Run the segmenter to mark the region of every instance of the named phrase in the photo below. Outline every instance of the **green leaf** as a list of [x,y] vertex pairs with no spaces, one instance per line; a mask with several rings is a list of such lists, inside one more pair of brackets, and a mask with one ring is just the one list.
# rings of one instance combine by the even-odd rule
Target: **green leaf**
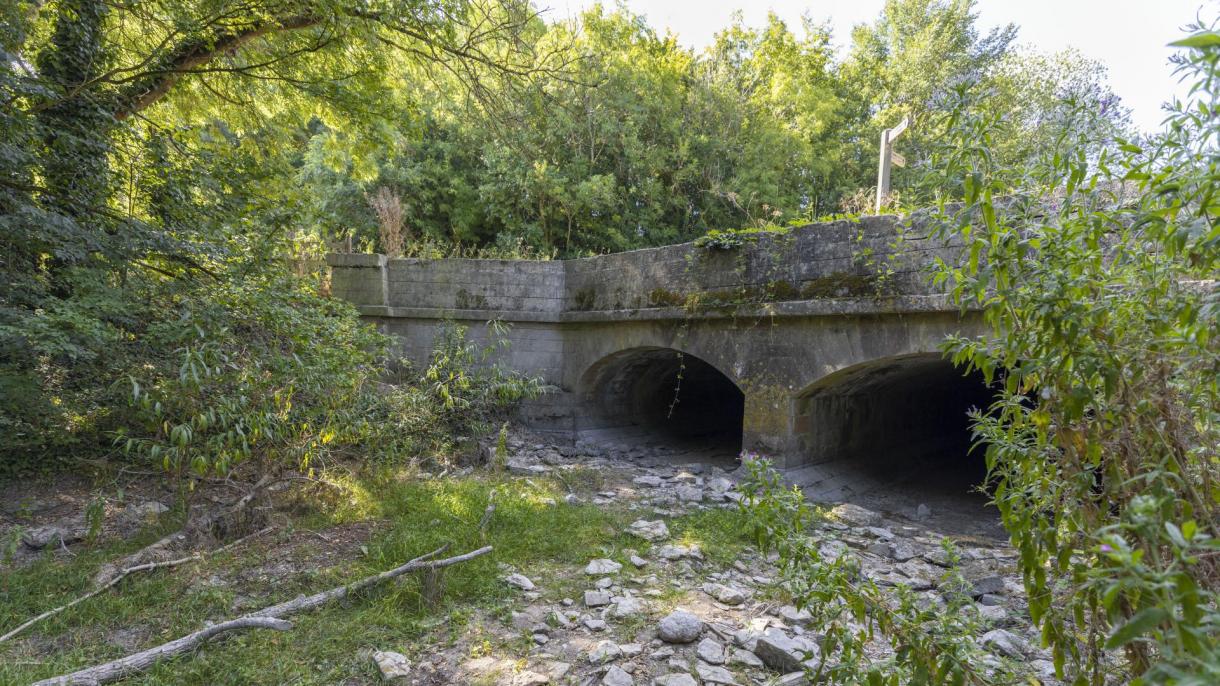
[[1106,649],[1115,649],[1126,645],[1160,624],[1170,619],[1170,614],[1165,609],[1158,607],[1149,607],[1138,612],[1112,633],[1106,643]]
[[1193,35],[1181,40],[1170,43],[1170,47],[1180,47],[1196,49],[1205,49],[1220,46],[1220,33],[1213,31],[1205,31]]

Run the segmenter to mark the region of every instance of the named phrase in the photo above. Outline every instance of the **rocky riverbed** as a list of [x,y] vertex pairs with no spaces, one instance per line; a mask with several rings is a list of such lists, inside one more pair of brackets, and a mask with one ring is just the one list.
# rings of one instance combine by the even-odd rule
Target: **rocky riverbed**
[[[414,658],[379,650],[373,656],[386,679],[409,684],[471,683],[528,686],[547,684],[630,686],[766,685],[806,683],[805,667],[817,664],[820,633],[807,613],[783,601],[775,560],[750,549],[729,564],[717,565],[696,544],[671,537],[666,520],[705,508],[736,508],[741,496],[735,485],[740,474],[715,465],[681,462],[690,456],[662,448],[590,443],[556,447],[524,434],[509,440],[508,471],[520,478],[557,476],[580,469],[596,469],[605,479],[603,489],[588,497],[595,504],[639,512],[626,531],[640,542],[638,548],[625,551],[622,559],[592,558],[582,566],[543,576],[529,569],[503,568],[502,582],[516,589],[519,602],[504,618],[488,618],[483,628],[517,649],[472,657],[469,645],[460,642],[449,647],[421,647]],[[907,586],[929,604],[943,604],[941,585],[949,564],[940,533],[927,529],[918,519],[840,503],[813,534],[821,539],[824,554],[858,554],[865,574],[884,587]],[[976,638],[984,670],[1005,670],[1054,684],[1054,670],[1027,618],[1022,587],[1015,573],[1015,552],[998,539],[958,536],[955,541],[981,629]],[[556,600],[547,588],[582,589]],[[887,646],[871,645],[875,657],[885,657]],[[570,493],[568,503],[582,499]]]

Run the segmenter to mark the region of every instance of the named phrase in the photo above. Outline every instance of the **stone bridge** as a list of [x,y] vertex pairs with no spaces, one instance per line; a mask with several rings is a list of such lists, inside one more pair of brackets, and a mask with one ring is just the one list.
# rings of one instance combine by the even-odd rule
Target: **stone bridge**
[[469,325],[470,335],[485,340],[490,319],[511,325],[501,362],[541,378],[555,390],[524,408],[526,420],[536,428],[581,437],[625,435],[678,442],[712,437],[735,455],[739,449],[766,454],[788,468],[847,460],[859,464],[903,462],[905,473],[943,454],[964,454],[969,440],[964,411],[986,402],[985,390],[977,379],[966,378],[942,358],[939,346],[948,334],[975,331],[978,316],[960,312],[930,286],[926,268],[936,257],[953,258],[958,250],[921,234],[919,221],[902,225],[893,217],[868,217],[857,222],[839,221],[746,237],[738,247],[685,244],[564,261],[387,259],[377,254],[331,254],[332,293],[358,305],[362,315],[396,338],[403,355],[425,365],[438,331],[454,322]]

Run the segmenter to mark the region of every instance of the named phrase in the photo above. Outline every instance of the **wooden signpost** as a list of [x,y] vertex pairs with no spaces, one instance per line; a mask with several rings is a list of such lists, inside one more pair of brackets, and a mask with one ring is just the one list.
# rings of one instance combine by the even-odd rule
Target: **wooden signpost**
[[912,121],[908,115],[897,126],[883,131],[881,135],[876,203],[875,210],[879,214],[890,192],[890,178],[891,164],[904,168],[906,164],[905,157],[892,150],[892,145],[899,135],[907,129]]

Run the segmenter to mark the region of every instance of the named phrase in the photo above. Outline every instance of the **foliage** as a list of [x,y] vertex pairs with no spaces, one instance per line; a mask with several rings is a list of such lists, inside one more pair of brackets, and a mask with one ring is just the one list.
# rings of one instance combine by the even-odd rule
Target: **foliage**
[[[373,186],[394,188],[421,243],[484,246],[519,241],[539,252],[574,256],[673,243],[736,226],[784,225],[803,217],[820,216],[844,206],[871,211],[878,132],[910,112],[919,116],[901,144],[914,169],[925,160],[933,130],[923,124],[948,105],[944,96],[952,85],[970,79],[987,84],[995,114],[1020,123],[999,154],[1015,165],[1041,146],[1063,123],[1048,113],[1064,92],[1091,93],[1110,102],[1105,117],[1119,125],[1124,115],[1098,66],[1073,53],[1048,56],[1013,49],[1013,27],[980,36],[970,2],[893,0],[876,21],[852,34],[852,52],[837,60],[828,27],[808,21],[794,28],[772,15],[761,28],[746,27],[738,16],[703,52],[690,51],[624,9],[590,8],[575,26],[559,22],[529,35],[541,55],[557,45],[577,56],[563,76],[541,78],[493,111],[479,108],[443,78],[403,85],[423,107],[401,113],[401,135],[374,156],[351,150],[350,135],[324,126],[314,132],[300,173],[314,191],[305,212],[330,238],[355,232],[358,245],[375,242],[376,224],[361,198]],[[898,189],[913,183],[918,174],[912,168],[895,174]]]
[[1169,105],[1165,132],[1142,140],[1107,140],[1109,130],[1089,124],[1098,111],[1088,101],[1065,101],[1062,113],[1082,123],[1065,129],[1035,163],[1013,170],[991,154],[1011,123],[978,106],[968,88],[942,123],[945,145],[933,158],[931,184],[943,202],[938,218],[941,233],[964,243],[961,264],[941,263],[937,276],[961,308],[980,310],[986,336],[951,340],[947,350],[958,364],[981,371],[1002,389],[991,412],[973,417],[977,441],[986,445],[991,490],[1019,555],[1032,617],[1071,683],[1206,684],[1220,680],[1220,493],[1220,322],[1215,277],[1220,271],[1216,153],[1220,124],[1220,49],[1214,28],[1199,25],[1176,58],[1181,76],[1193,84],[1187,101]]
[[[943,543],[950,566],[938,585],[944,590],[945,606],[924,602],[905,585],[886,590],[861,574],[859,558],[852,552],[825,546],[814,526],[818,519],[798,487],[786,488],[779,473],[764,459],[752,455],[745,463],[748,472],[740,487],[744,497],[740,504],[759,547],[778,554],[783,584],[799,608],[810,610],[821,637],[814,667],[806,668],[814,682],[864,684],[879,686],[959,684],[1015,684],[1020,665],[989,665],[975,639],[981,624],[968,593],[951,591],[969,587],[956,569],[959,556],[947,538]],[[873,640],[886,640],[893,652],[887,657],[877,657]]]
[[754,227],[745,229],[713,230],[695,240],[694,244],[698,247],[714,250],[731,250],[736,249],[749,242],[753,242],[763,235],[774,235],[781,236],[787,234],[788,229],[784,227],[768,226],[770,227]]
[[154,349],[172,349],[176,353],[161,360],[144,358],[140,369],[129,376],[134,416],[115,429],[127,452],[164,467],[170,473],[223,474],[252,455],[270,463],[286,463],[306,470],[335,444],[345,442],[357,400],[377,373],[386,340],[359,322],[356,313],[346,304],[317,298],[289,280],[226,283],[223,287],[191,293],[182,304],[181,318],[156,324],[144,335],[145,344]]
[[[222,470],[251,453],[304,460],[319,452],[326,419],[372,373],[370,333],[358,330],[354,313],[319,298],[316,267],[322,237],[300,221],[308,197],[295,176],[312,131],[352,128],[372,134],[347,144],[366,151],[392,137],[383,118],[403,105],[389,82],[405,74],[426,78],[434,70],[463,73],[465,63],[480,63],[480,82],[519,79],[551,69],[553,63],[513,37],[538,22],[529,6],[518,2],[425,1],[356,6],[346,2],[181,2],[111,3],[100,0],[17,1],[0,13],[0,277],[0,427],[6,435],[0,473],[45,467],[68,459],[112,456],[116,433],[132,455],[153,456],[175,469]],[[291,261],[301,282],[284,278],[284,263]],[[333,374],[339,392],[325,393],[325,375]],[[485,93],[469,77],[456,83]],[[500,96],[512,87],[498,82]]]

